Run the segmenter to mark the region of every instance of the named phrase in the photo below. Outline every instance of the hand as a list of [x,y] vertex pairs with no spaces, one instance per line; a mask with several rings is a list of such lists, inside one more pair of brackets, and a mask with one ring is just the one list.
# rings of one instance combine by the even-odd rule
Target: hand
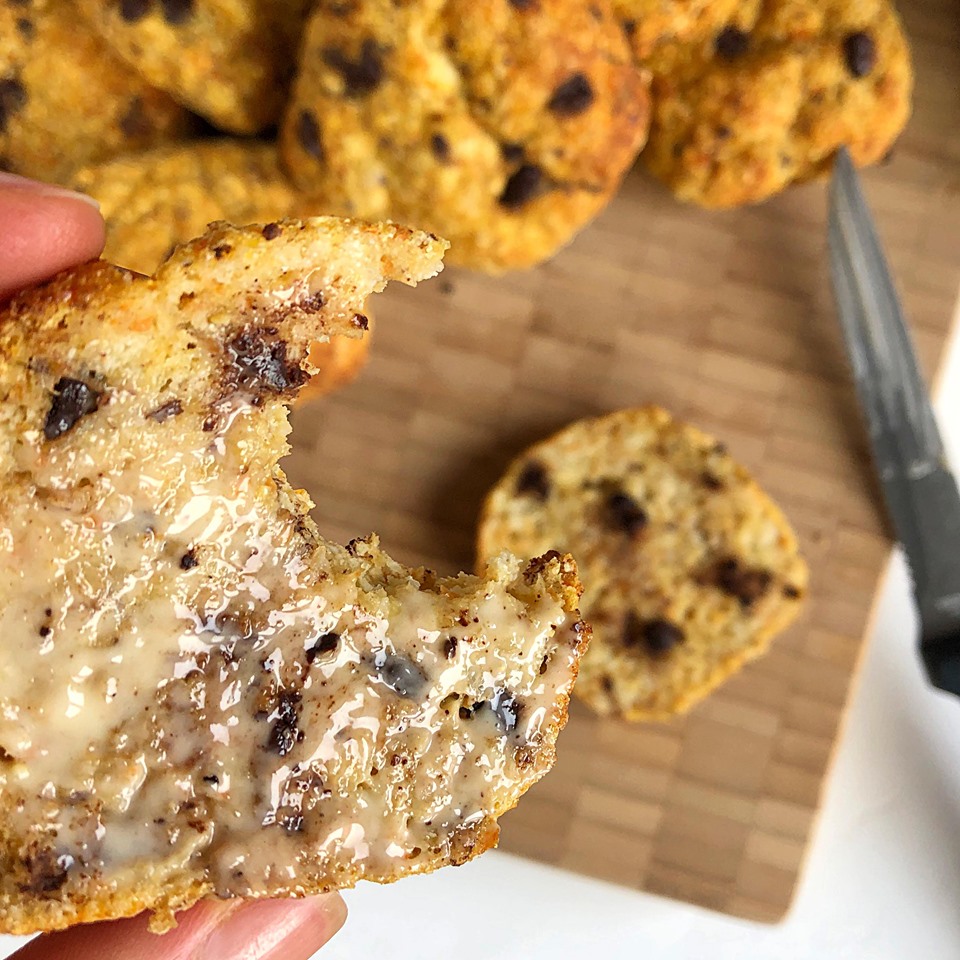
[[[145,913],[130,919],[77,926],[63,932],[40,936],[14,955],[14,960],[194,960],[306,960],[332,937],[343,924],[347,909],[337,894],[299,900],[203,902],[178,917],[179,927],[162,937],[148,932]],[[53,187],[0,172],[0,299],[28,284],[48,278],[60,270],[97,257],[104,245],[104,222],[93,200]]]

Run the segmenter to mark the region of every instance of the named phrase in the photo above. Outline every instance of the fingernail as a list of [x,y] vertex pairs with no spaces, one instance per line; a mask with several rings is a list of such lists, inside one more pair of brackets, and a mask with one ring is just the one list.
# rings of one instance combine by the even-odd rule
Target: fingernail
[[50,197],[60,197],[84,202],[93,206],[99,210],[100,206],[97,200],[88,195],[51,184],[6,172],[0,172],[0,189],[8,188],[31,192]]
[[346,906],[337,893],[298,900],[267,900],[250,903],[226,914],[224,922],[215,928],[206,942],[198,946],[195,956],[198,960],[279,960],[283,958],[308,958],[328,941],[342,926],[346,916]]

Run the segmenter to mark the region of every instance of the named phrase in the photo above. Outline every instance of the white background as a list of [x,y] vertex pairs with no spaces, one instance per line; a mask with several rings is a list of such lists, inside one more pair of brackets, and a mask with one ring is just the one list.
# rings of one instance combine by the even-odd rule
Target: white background
[[[453,958],[464,960],[498,957],[545,960],[578,955],[606,960],[739,960],[774,957],[786,960],[907,960],[958,960],[960,956],[960,701],[932,691],[924,681],[916,654],[916,631],[903,563],[894,559],[809,860],[793,910],[783,924],[773,927],[746,923],[648,895],[623,890],[494,852],[468,865],[386,887],[366,885],[345,895],[352,914],[344,930],[318,956],[325,960]],[[960,342],[953,343],[937,404],[954,465],[960,462]],[[0,936],[0,958],[23,941]]]

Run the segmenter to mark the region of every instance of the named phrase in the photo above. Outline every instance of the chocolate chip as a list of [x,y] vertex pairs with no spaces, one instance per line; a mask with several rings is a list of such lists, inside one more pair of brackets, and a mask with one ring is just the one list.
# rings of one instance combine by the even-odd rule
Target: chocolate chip
[[517,479],[515,488],[518,495],[528,494],[540,501],[544,501],[548,498],[550,491],[550,484],[546,469],[543,465],[535,461],[530,461],[522,469]]
[[582,71],[573,74],[559,85],[554,91],[547,104],[548,109],[557,115],[563,117],[574,116],[583,112],[589,108],[594,100],[594,91],[588,78]]
[[643,637],[649,652],[657,654],[666,653],[684,640],[684,633],[679,627],[663,619],[656,619],[645,623],[643,630]]
[[321,162],[325,161],[325,153],[322,141],[322,133],[318,122],[314,114],[307,110],[301,110],[296,123],[296,136],[303,149],[310,155]]
[[185,571],[195,568],[199,563],[196,553],[196,548],[192,548],[181,556],[179,563],[180,568]]
[[24,858],[24,863],[28,876],[28,882],[20,885],[22,891],[40,895],[56,893],[64,886],[68,878],[68,872],[74,863],[74,858],[67,854],[58,855],[48,847],[37,850],[31,850]]
[[145,417],[158,423],[162,423],[182,413],[183,409],[182,402],[178,399],[173,399],[146,413]]
[[311,664],[316,661],[319,657],[327,655],[336,651],[340,641],[340,635],[334,632],[329,632],[320,636],[306,652],[306,660]]
[[876,64],[876,45],[872,36],[864,31],[857,31],[849,34],[842,40],[843,53],[847,68],[853,77],[862,78],[868,75]]
[[444,641],[443,652],[446,659],[452,659],[455,657],[458,645],[458,641],[456,637],[451,636]]
[[263,328],[250,328],[236,335],[227,344],[227,355],[232,368],[229,375],[237,386],[257,391],[267,391],[278,393],[301,386],[308,378],[297,362],[287,358],[287,343],[275,338],[275,334]]
[[48,625],[44,625],[39,628],[38,632],[39,636],[44,637],[48,637],[52,632],[52,628]]
[[514,696],[505,691],[498,691],[491,701],[477,701],[471,706],[460,706],[459,715],[462,720],[471,720],[486,714],[492,714],[499,729],[504,733],[508,733],[516,727],[521,711],[521,707]]
[[378,667],[381,680],[389,687],[402,697],[409,699],[416,699],[423,693],[427,683],[427,677],[419,666],[407,658],[397,654],[389,654]]
[[202,780],[206,783],[213,785],[219,785],[219,777],[215,775],[207,775],[202,777]]
[[26,90],[20,80],[14,77],[8,77],[0,80],[0,132],[4,132],[8,121],[12,115],[20,110],[26,105],[28,98]]
[[70,431],[83,416],[90,414],[97,410],[101,394],[83,382],[71,378],[61,377],[54,386],[53,400],[44,425],[44,434],[47,440],[51,441]]
[[679,627],[667,620],[660,618],[645,620],[641,618],[633,611],[629,611],[623,621],[622,638],[624,645],[630,648],[641,647],[651,655],[661,655],[668,652],[684,640],[684,633]]
[[121,18],[128,23],[133,23],[139,21],[149,13],[152,5],[151,0],[120,0],[119,11]]
[[513,695],[505,691],[499,691],[489,704],[497,721],[498,726],[502,732],[507,733],[513,730],[517,725],[521,712],[521,706]]
[[433,154],[437,161],[444,164],[449,163],[451,156],[450,146],[446,137],[439,133],[433,133],[430,143]]
[[518,163],[522,161],[524,156],[524,149],[521,143],[505,142],[500,145],[501,154],[504,160],[508,163]]
[[323,58],[326,63],[340,74],[344,84],[346,96],[354,97],[368,94],[379,86],[383,78],[383,70],[381,49],[375,41],[369,38],[363,41],[359,57],[352,60],[337,48],[328,48],[323,53]]
[[521,208],[542,191],[544,179],[541,169],[535,165],[528,163],[524,163],[509,177],[498,200],[499,204],[508,210],[515,210]]
[[646,514],[635,500],[627,494],[621,491],[610,493],[604,505],[604,521],[607,526],[631,537],[636,535],[646,526],[648,519]]
[[225,243],[217,245],[213,248],[213,252],[217,260],[219,260],[231,253],[233,249],[231,245]]
[[711,473],[706,472],[701,475],[701,481],[704,487],[714,491],[721,490],[725,487],[723,481]]
[[16,20],[16,28],[23,38],[23,39],[28,41],[32,39],[35,33],[35,28],[33,22],[27,18],[21,17]]
[[119,120],[119,125],[122,133],[129,138],[142,138],[147,136],[151,133],[152,129],[145,111],[143,101],[140,96],[135,96],[130,102],[127,110]]
[[322,309],[325,303],[325,298],[322,291],[317,291],[303,297],[297,301],[297,307],[302,311],[309,314],[317,313]]
[[628,37],[632,37],[635,33],[637,28],[637,24],[635,19],[626,19],[622,21],[622,26]]
[[737,59],[747,51],[749,44],[749,35],[734,25],[727,25],[715,36],[715,50],[717,55],[723,59],[729,61]]
[[729,139],[732,135],[732,131],[727,125],[720,125],[715,130],[715,135],[718,140],[723,141]]
[[792,585],[788,584],[783,587],[783,595],[789,599],[799,599],[801,595],[800,589]]
[[365,331],[369,329],[369,319],[364,315],[359,313],[355,313],[351,320],[351,324],[358,329]]
[[725,557],[717,563],[714,574],[714,582],[721,590],[737,599],[743,608],[749,608],[768,591],[773,578],[768,571],[743,565],[737,558]]
[[282,230],[279,224],[276,222],[265,224],[261,232],[265,240],[271,241],[281,236]]
[[303,740],[303,735],[299,728],[299,705],[302,697],[298,691],[284,690],[279,693],[275,719],[268,740],[267,747],[281,756],[285,756],[292,751],[297,742]]
[[193,15],[194,0],[160,0],[161,6],[163,10],[164,19],[171,25],[179,25],[187,21]]

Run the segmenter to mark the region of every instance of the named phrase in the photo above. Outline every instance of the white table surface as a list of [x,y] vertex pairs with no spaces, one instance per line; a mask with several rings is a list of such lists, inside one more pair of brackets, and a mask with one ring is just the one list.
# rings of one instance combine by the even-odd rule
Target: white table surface
[[[569,956],[602,957],[606,960],[742,960],[775,957],[785,960],[907,960],[956,960],[960,955],[960,701],[932,691],[924,682],[915,648],[916,635],[904,565],[898,556],[891,568],[810,855],[794,907],[782,925],[768,926],[740,921],[650,895],[636,893],[495,852],[462,867],[384,887],[368,884],[345,894],[351,913],[345,928],[317,957],[323,960],[422,960],[426,958],[548,960]],[[960,466],[960,337],[950,351],[940,390],[940,419],[954,466]],[[24,941],[0,936],[0,958]]]

